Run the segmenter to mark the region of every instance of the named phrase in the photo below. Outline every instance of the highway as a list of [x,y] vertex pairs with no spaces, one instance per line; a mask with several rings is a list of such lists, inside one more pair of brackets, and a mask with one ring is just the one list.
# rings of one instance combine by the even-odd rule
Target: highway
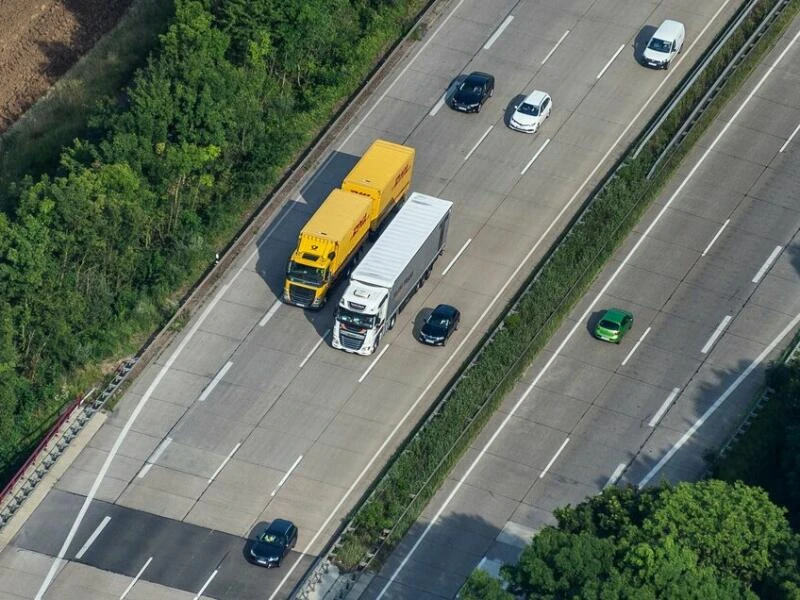
[[[640,486],[697,479],[707,471],[706,457],[715,453],[736,430],[763,381],[764,367],[790,342],[800,320],[800,60],[800,24],[798,20],[705,135],[629,238],[455,469],[448,480],[361,598],[452,598],[470,572],[479,565],[494,574],[503,562],[514,562],[533,534],[554,521],[553,508],[580,502],[611,484]],[[618,347],[593,339],[589,330],[599,311],[614,305],[635,313],[634,327]]]
[[[0,594],[12,598],[200,598],[237,599],[285,597],[384,464],[572,214],[737,6],[732,0],[660,2],[593,0],[528,2],[451,0],[432,27],[338,139],[335,147],[254,242],[172,344],[138,378],[44,498],[0,555]],[[320,313],[307,313],[278,301],[286,260],[304,222],[377,136],[406,143],[418,150],[412,189],[455,202],[448,248],[425,287],[413,299],[375,357],[363,358],[332,349],[329,340],[333,303]],[[247,539],[276,517],[293,519],[301,531],[297,547],[280,569],[268,570],[249,565],[243,557]],[[645,34],[666,17],[681,19],[687,27],[687,46],[669,71],[650,71],[637,64],[633,55]],[[498,80],[494,96],[479,115],[456,114],[441,103],[442,95],[455,74],[476,70],[489,71]],[[458,305],[463,325],[447,349],[423,348],[411,335],[422,316],[440,301]],[[531,137],[506,129],[504,122],[516,100],[536,86],[553,96],[554,112],[539,133]],[[616,354],[587,342],[578,362],[601,372],[614,363]],[[563,428],[535,438],[545,463],[563,437]],[[551,506],[574,500],[576,494],[567,486],[550,490]],[[492,504],[482,514],[489,524],[499,522]],[[649,320],[645,310],[637,313],[637,334]],[[590,413],[582,421],[587,426],[605,415]],[[561,457],[565,460],[579,443],[572,443]],[[564,413],[553,401],[554,414]]]

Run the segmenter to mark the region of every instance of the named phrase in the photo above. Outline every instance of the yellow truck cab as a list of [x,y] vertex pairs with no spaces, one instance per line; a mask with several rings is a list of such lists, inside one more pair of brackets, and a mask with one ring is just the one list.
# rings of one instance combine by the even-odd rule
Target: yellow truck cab
[[306,308],[319,309],[325,304],[328,291],[335,281],[357,263],[369,233],[376,234],[393,209],[405,199],[410,187],[415,153],[415,149],[383,140],[376,140],[345,178],[340,189],[334,190],[301,230],[296,248],[289,259],[284,287],[283,300],[288,303]]

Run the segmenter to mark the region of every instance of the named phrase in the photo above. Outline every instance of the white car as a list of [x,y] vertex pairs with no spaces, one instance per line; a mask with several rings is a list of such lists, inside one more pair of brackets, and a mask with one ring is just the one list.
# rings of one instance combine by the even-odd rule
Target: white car
[[537,90],[531,93],[517,106],[509,121],[509,127],[515,130],[527,133],[535,133],[541,125],[550,115],[552,107],[552,99],[547,93]]

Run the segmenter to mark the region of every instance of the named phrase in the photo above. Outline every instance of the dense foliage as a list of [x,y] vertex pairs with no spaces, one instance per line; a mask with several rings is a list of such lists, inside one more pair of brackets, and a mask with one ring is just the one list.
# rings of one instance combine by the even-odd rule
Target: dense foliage
[[574,508],[569,507],[556,511],[558,526],[543,529],[524,550],[517,565],[506,565],[501,571],[502,583],[477,570],[470,578],[461,596],[466,600],[491,597],[510,600],[513,596],[549,600],[580,598],[585,600],[618,599],[656,599],[660,598],[733,600],[762,597],[788,600],[800,598],[799,539],[791,530],[781,508],[773,504],[763,490],[739,483],[729,484],[716,480],[645,490],[610,488]]
[[[589,206],[558,243],[545,262],[534,274],[518,300],[502,317],[502,324],[480,350],[472,365],[457,376],[435,413],[407,442],[369,496],[356,512],[337,552],[336,559],[341,568],[351,569],[370,556],[384,557],[410,527],[451,469],[534,358],[545,345],[575,304],[581,299],[597,275],[632,229],[665,182],[697,139],[713,120],[722,107],[800,10],[800,0],[793,0],[737,69],[737,75],[728,80],[714,103],[709,106],[680,145],[672,150],[654,177],[648,179],[647,174],[669,141],[714,82],[707,76],[697,79],[636,159],[630,151],[620,166],[593,197]],[[709,72],[718,74],[774,5],[774,1],[758,3],[742,22],[740,31],[728,39],[709,64]]]
[[30,178],[14,187],[13,209],[0,217],[0,470],[4,473],[72,392],[68,386],[77,370],[120,353],[136,333],[149,331],[174,309],[169,301],[174,292],[208,266],[219,241],[232,233],[278,175],[332,114],[338,102],[354,91],[383,51],[398,38],[424,3],[420,0],[393,1],[365,0],[178,0],[174,22],[161,40],[160,49],[136,76],[122,101],[106,102],[91,119],[91,135],[64,150],[58,171],[35,181]]

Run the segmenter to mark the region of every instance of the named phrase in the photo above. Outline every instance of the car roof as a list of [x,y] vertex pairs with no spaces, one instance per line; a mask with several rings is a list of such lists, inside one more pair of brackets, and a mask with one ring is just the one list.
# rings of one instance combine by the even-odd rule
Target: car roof
[[525,98],[523,102],[537,106],[541,105],[542,101],[549,95],[544,92],[539,90],[535,90]]
[[469,74],[466,79],[475,79],[488,80],[492,78],[492,76],[486,73],[482,72],[474,71]]
[[608,320],[614,322],[621,322],[622,319],[627,316],[633,316],[629,312],[622,309],[616,308],[612,308],[607,310],[605,314],[603,314],[602,319]]
[[662,37],[660,36],[669,37],[676,37],[684,28],[683,24],[677,21],[667,19],[661,24],[653,35],[653,37]]
[[456,308],[450,305],[444,304],[438,304],[434,309],[431,314],[450,316],[454,315],[458,312]]
[[282,519],[274,519],[270,524],[267,530],[268,532],[275,533],[286,534],[293,525],[294,524],[290,521]]

